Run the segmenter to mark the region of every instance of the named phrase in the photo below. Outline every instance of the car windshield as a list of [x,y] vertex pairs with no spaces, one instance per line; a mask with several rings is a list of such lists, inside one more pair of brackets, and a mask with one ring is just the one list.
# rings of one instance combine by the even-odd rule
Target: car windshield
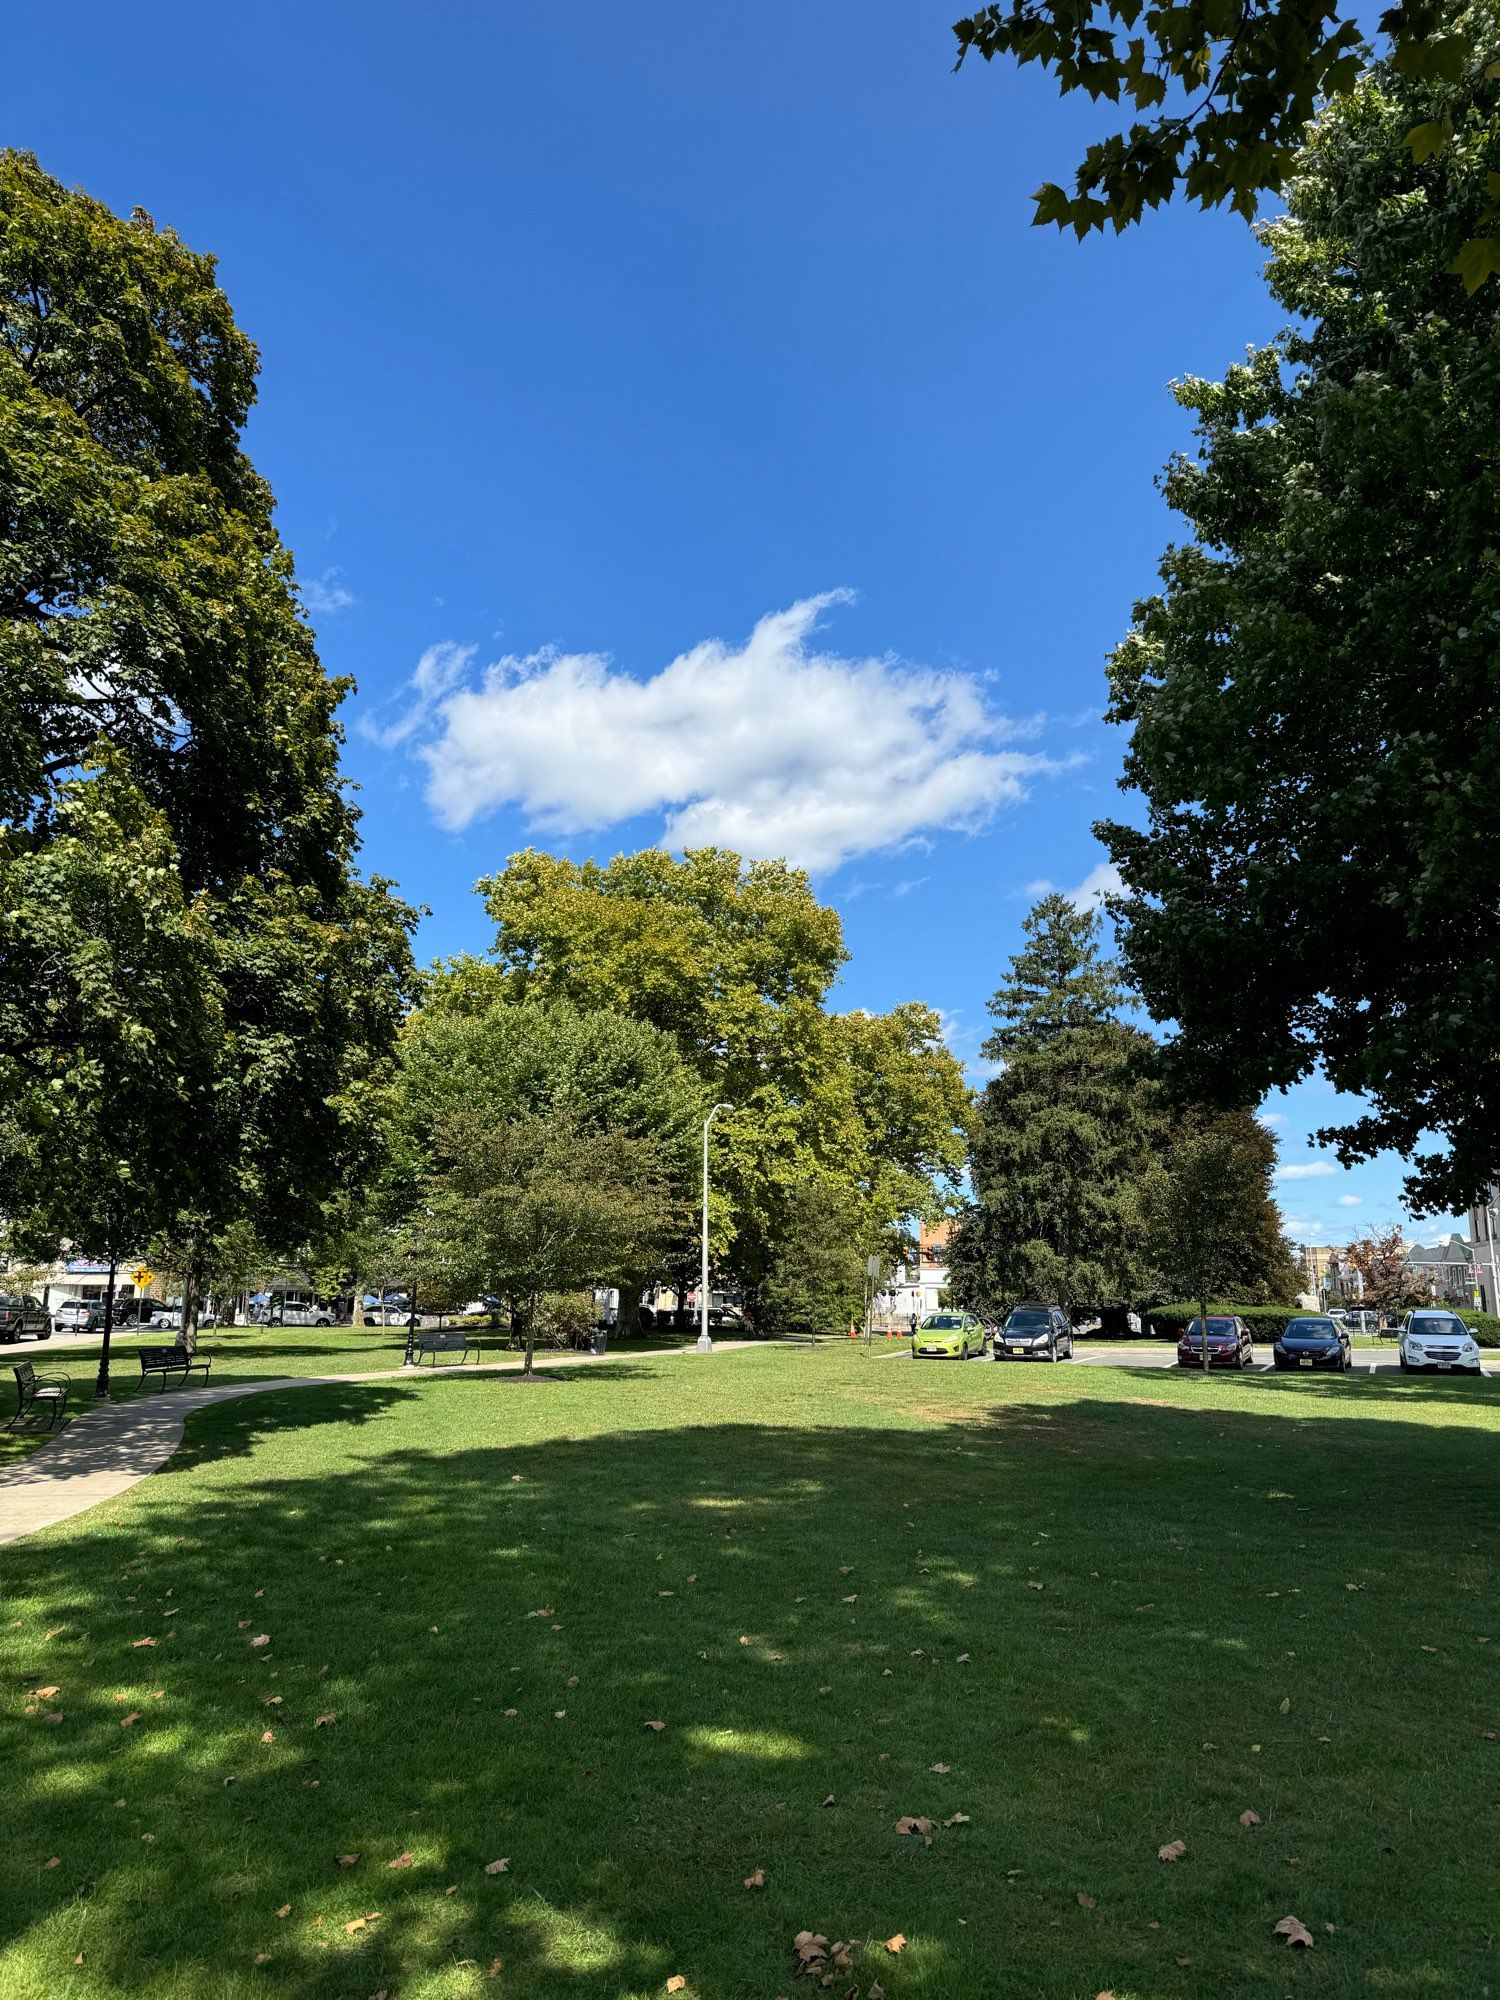
[[1337,1329],[1332,1319],[1323,1317],[1295,1318],[1288,1322],[1285,1331],[1288,1336],[1307,1337],[1336,1338]]
[[[1210,1317],[1207,1322],[1208,1333],[1211,1338],[1232,1336],[1235,1331],[1235,1321],[1231,1318]],[[1202,1321],[1195,1319],[1191,1324],[1190,1331],[1201,1335]]]
[[1466,1331],[1463,1323],[1456,1316],[1431,1314],[1416,1316],[1412,1320],[1410,1332],[1419,1337],[1437,1337],[1441,1338],[1462,1337]]
[[1047,1330],[1050,1323],[1050,1316],[1046,1309],[1018,1309],[1012,1312],[1007,1322],[1007,1330],[1022,1331]]
[[948,1331],[961,1330],[963,1323],[962,1317],[957,1314],[941,1313],[928,1316],[921,1322],[921,1331]]

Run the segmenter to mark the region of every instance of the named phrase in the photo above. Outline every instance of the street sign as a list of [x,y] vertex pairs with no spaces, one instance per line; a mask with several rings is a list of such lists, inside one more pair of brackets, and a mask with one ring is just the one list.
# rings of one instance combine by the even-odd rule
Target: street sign
[[866,1276],[873,1280],[878,1280],[880,1275],[880,1258],[878,1254],[872,1254],[867,1257]]
[[134,1268],[131,1274],[132,1280],[138,1290],[143,1290],[151,1284],[156,1276],[155,1272],[145,1265],[141,1264]]

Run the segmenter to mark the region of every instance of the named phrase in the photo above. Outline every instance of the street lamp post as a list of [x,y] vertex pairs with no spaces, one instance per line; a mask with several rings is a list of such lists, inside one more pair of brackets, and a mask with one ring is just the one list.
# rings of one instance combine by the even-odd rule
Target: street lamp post
[[718,1112],[732,1110],[729,1103],[718,1103],[709,1112],[703,1124],[701,1266],[700,1300],[699,1305],[700,1331],[696,1345],[699,1352],[706,1353],[713,1351],[709,1329],[709,1131]]

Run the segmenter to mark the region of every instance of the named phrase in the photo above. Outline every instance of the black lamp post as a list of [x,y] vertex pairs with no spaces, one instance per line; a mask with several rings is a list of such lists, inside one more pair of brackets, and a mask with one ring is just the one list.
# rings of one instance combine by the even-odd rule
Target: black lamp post
[[112,1255],[109,1266],[104,1306],[101,1352],[95,1387],[95,1402],[106,1402],[110,1401],[110,1345],[114,1312],[117,1266],[116,1260]]

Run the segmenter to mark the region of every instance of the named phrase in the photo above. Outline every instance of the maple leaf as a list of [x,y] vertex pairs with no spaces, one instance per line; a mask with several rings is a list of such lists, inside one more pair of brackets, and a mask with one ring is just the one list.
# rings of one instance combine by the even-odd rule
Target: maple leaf
[[250,1643],[253,1648],[262,1648],[270,1643],[270,1634],[261,1634],[253,1637]]
[[757,1867],[748,1877],[744,1878],[743,1885],[746,1889],[762,1889],[765,1885],[765,1873],[763,1868]]
[[48,1861],[44,1864],[47,1869],[54,1868],[60,1865],[60,1857],[55,1856],[48,1859]]
[[355,1866],[360,1858],[359,1853],[350,1853],[336,1856],[336,1864],[342,1868]]
[[896,1955],[904,1951],[907,1941],[904,1934],[898,1933],[885,1941],[885,1948],[888,1953]]
[[1246,1828],[1256,1826],[1261,1823],[1260,1816],[1252,1809],[1246,1809],[1239,1817],[1239,1823]]
[[273,1743],[275,1739],[273,1730],[267,1729],[262,1734],[260,1740],[262,1744]]
[[132,1642],[132,1649],[153,1648],[158,1644],[156,1638],[147,1636]]
[[60,1692],[60,1687],[55,1684],[31,1690],[31,1694],[38,1699],[48,1699],[56,1697]]
[[1185,1843],[1179,1839],[1175,1839],[1160,1847],[1157,1852],[1157,1857],[1159,1861],[1171,1863],[1175,1862],[1183,1856],[1187,1851]]
[[413,1856],[410,1851],[403,1851],[401,1854],[387,1863],[388,1869],[404,1869],[413,1865]]
[[956,1812],[942,1822],[944,1828],[950,1828],[956,1825],[970,1823],[970,1816],[962,1812]]
[[1313,1948],[1314,1942],[1313,1937],[1306,1927],[1297,1917],[1290,1915],[1285,1917],[1273,1926],[1273,1934],[1284,1938],[1289,1947],[1309,1949]]
[[686,1987],[687,1983],[685,1976],[678,1974],[668,1978],[665,1984],[665,1991],[669,1993],[675,1993],[683,1991]]
[[930,1767],[931,1772],[939,1774],[949,1774],[951,1767],[944,1762],[934,1762]]
[[495,1875],[508,1872],[509,1864],[508,1858],[499,1858],[486,1865],[484,1871],[488,1875]]
[[120,1728],[127,1728],[133,1725],[136,1721],[140,1719],[138,1711],[132,1711],[120,1720]]
[[921,1834],[925,1838],[929,1837],[933,1828],[933,1820],[924,1816],[916,1816],[904,1815],[895,1822],[895,1831],[901,1835]]
[[275,1913],[278,1918],[283,1919],[290,1914],[292,1906],[288,1903],[279,1907]]
[[334,1724],[337,1720],[335,1713],[330,1711],[318,1716],[315,1721],[314,1728],[320,1728]]
[[1080,1890],[1077,1894],[1077,1902],[1082,1909],[1093,1909],[1095,1905],[1095,1898]]

